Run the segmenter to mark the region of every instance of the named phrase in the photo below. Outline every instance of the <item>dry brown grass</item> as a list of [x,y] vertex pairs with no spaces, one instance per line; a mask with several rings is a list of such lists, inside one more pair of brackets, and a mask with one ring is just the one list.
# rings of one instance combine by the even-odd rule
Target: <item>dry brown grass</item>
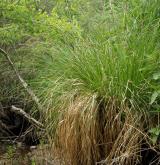
[[84,97],[78,98],[74,101],[73,101],[65,112],[60,122],[57,130],[56,145],[56,150],[58,154],[64,162],[68,165],[92,165],[96,164],[119,165],[135,165],[139,163],[141,159],[140,154],[141,146],[141,142],[144,136],[141,130],[140,122],[141,116],[138,116],[135,111],[130,109],[127,105],[121,104],[115,99],[111,99],[106,102],[104,99],[101,100],[93,96],[91,97]]

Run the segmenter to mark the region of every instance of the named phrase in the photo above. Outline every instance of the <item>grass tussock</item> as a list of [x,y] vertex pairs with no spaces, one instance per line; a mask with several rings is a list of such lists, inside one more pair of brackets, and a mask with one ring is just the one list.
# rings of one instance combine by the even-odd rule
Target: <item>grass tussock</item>
[[[44,107],[42,112],[37,111],[33,103],[33,107],[26,108],[27,102],[30,106],[30,98],[26,101],[26,91],[21,88],[17,80],[13,75],[10,68],[5,69],[3,56],[0,60],[4,65],[0,66],[0,80],[4,80],[0,82],[0,102],[5,103],[17,97],[16,102],[26,102],[22,107],[35,115],[40,114],[46,129],[46,133],[49,140],[55,139],[55,148],[63,163],[70,165],[90,165],[94,164],[121,165],[135,165],[141,163],[141,159],[143,149],[142,145],[144,138],[149,131],[152,121],[154,126],[158,128],[159,134],[155,128],[152,132],[154,140],[156,135],[155,145],[160,134],[159,120],[151,119],[154,111],[155,117],[159,119],[160,103],[160,41],[160,0],[138,0],[134,1],[130,0],[97,2],[96,0],[81,0],[79,1],[66,1],[58,2],[53,5],[53,11],[47,10],[41,13],[41,7],[37,10],[30,4],[21,2],[15,5],[0,3],[5,10],[3,12],[3,24],[0,36],[4,41],[0,45],[10,53],[15,65],[24,79],[35,93]],[[144,121],[145,114],[149,114],[150,120]],[[27,22],[28,18],[33,21]]]
[[94,96],[91,97],[84,97],[78,98],[70,105],[68,109],[64,114],[59,124],[58,128],[56,146],[57,150],[66,163],[67,164],[77,165],[82,164],[89,165],[97,163],[98,164],[119,164],[124,165],[137,164],[141,160],[140,155],[141,141],[143,137],[141,130],[141,126],[137,126],[140,121],[141,117],[135,114],[125,105],[120,105],[116,99],[111,99],[107,102],[100,100]]

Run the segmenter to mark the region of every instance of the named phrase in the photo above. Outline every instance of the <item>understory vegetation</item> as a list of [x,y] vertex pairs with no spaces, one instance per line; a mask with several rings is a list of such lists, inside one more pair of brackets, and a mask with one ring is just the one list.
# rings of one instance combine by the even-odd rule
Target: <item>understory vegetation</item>
[[[34,145],[42,142],[51,146],[51,151],[52,159],[58,159],[57,163],[69,165],[91,165],[95,164],[122,165],[160,164],[160,158],[159,154],[160,150],[160,75],[160,0],[78,0],[59,0],[55,1],[39,0],[7,0],[0,1],[0,98],[0,139],[8,138],[15,141],[17,140],[29,144],[34,141]],[[13,113],[13,106],[20,108],[26,115]],[[37,124],[41,124],[43,128],[39,128]],[[22,130],[22,121],[25,126]],[[24,115],[25,121],[22,119]]]

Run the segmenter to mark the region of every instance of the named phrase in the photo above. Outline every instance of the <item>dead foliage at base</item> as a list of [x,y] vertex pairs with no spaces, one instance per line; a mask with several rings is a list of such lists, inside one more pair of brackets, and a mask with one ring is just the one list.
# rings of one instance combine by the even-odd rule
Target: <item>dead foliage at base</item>
[[67,165],[78,165],[82,164],[87,165],[97,164],[118,165],[134,165],[138,164],[141,160],[140,151],[141,153],[141,143],[144,137],[144,136],[141,130],[142,127],[141,116],[138,116],[135,111],[130,109],[127,105],[119,103],[116,99],[109,99],[108,101],[104,101],[104,99],[99,99],[96,96],[79,98],[78,98],[70,104],[67,110],[64,114],[61,121],[59,123],[56,140],[56,148],[57,152]]

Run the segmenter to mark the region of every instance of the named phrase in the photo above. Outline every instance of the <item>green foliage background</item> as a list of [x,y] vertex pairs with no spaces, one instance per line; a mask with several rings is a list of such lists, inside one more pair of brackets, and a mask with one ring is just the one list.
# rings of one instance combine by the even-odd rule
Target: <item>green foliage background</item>
[[[0,46],[10,54],[20,73],[34,91],[39,98],[44,107],[44,123],[52,123],[47,127],[52,131],[54,121],[58,119],[57,114],[72,101],[75,96],[84,95],[95,95],[107,99],[111,97],[116,97],[121,102],[125,101],[135,109],[142,111],[145,110],[156,113],[160,111],[160,75],[160,12],[160,0],[123,0],[119,1],[103,0],[98,1],[94,0],[85,0],[75,1],[77,0],[38,1],[29,1],[21,0],[19,1],[0,1],[0,7],[1,11],[0,16],[1,25],[0,26]],[[16,98],[18,102],[25,102],[30,105],[31,100],[24,90],[23,90],[3,56],[1,56],[0,61],[2,65],[0,66],[1,84],[0,101],[6,102],[6,100],[11,100]],[[31,109],[35,113],[35,107]]]

